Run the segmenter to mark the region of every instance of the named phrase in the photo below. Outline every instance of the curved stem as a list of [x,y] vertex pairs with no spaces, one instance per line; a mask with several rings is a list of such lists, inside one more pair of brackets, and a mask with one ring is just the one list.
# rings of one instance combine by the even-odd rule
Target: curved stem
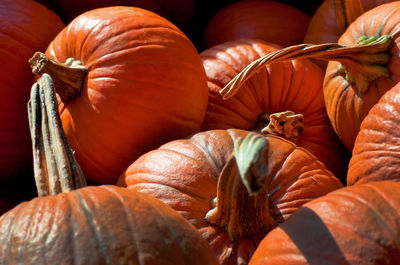
[[31,92],[31,97],[28,103],[28,114],[33,150],[34,173],[39,196],[54,195],[62,192],[66,192],[86,185],[86,181],[83,173],[80,167],[77,163],[63,131],[58,111],[57,100],[56,102],[54,87],[51,77],[44,73],[32,87]]
[[40,74],[46,73],[50,75],[54,83],[55,88],[57,93],[60,97],[63,102],[66,103],[71,100],[79,94],[84,86],[84,82],[87,74],[87,70],[80,61],[70,58],[63,64],[57,62],[49,58],[44,54],[40,52],[36,52],[33,57],[29,61],[30,65],[31,63],[32,72],[37,75],[42,75]]
[[258,123],[257,127],[261,133],[266,134],[270,134],[282,137],[292,142],[296,143],[302,132],[304,128],[303,124],[304,116],[301,114],[297,114],[293,111],[287,110],[287,111],[270,114],[262,113],[264,114],[259,115],[258,119]]
[[271,216],[269,205],[269,199],[267,187],[265,185],[265,181],[268,171],[265,154],[268,147],[267,140],[261,135],[254,133],[250,133],[244,138],[240,138],[235,141],[234,151],[221,173],[218,181],[216,207],[208,212],[205,218],[211,224],[221,227],[227,231],[229,238],[233,241],[241,238],[255,235],[260,236],[267,235],[265,234],[277,225]]
[[367,41],[363,38],[361,42],[351,46],[346,46],[335,43],[319,44],[301,44],[284,48],[266,55],[254,61],[247,66],[224,87],[220,92],[224,99],[232,97],[242,85],[245,82],[259,70],[267,64],[275,62],[304,58],[312,58],[324,60],[332,60],[339,61],[342,65],[342,69],[336,74],[342,74],[346,76],[351,84],[354,84],[360,93],[364,93],[368,90],[369,83],[379,77],[388,76],[389,72],[385,66],[389,60],[388,50],[392,42],[392,37],[389,35],[386,35]]

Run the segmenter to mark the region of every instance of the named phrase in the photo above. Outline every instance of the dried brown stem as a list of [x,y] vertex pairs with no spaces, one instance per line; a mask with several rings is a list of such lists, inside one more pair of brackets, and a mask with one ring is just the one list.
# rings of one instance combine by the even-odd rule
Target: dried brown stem
[[34,170],[35,178],[39,196],[54,195],[62,192],[66,192],[81,187],[86,186],[86,181],[83,173],[80,167],[77,163],[63,131],[58,111],[58,107],[55,95],[54,87],[51,77],[44,73],[32,87],[30,100],[28,103],[28,113],[33,149]]

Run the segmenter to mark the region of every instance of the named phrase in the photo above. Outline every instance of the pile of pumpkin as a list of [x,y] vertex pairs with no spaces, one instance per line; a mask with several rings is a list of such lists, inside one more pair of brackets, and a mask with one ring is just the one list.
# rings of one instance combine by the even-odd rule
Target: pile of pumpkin
[[[172,264],[176,265],[345,264],[400,264],[400,67],[400,1],[325,0],[311,16],[286,3],[263,0],[232,1],[213,15],[202,32],[188,32],[195,23],[191,13],[199,3],[194,1],[137,1],[137,7],[129,6],[129,1],[116,1],[112,7],[102,7],[113,1],[63,1],[1,0],[0,5],[0,56],[1,60],[0,135],[0,264]],[[188,36],[204,33],[204,43],[195,43]],[[55,7],[64,15],[63,20],[48,7]]]

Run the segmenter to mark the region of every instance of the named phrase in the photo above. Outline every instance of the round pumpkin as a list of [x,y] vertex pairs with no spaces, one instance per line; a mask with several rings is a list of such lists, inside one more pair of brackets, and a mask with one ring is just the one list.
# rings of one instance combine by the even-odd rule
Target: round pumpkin
[[316,44],[332,42],[337,42],[340,37],[346,30],[352,22],[353,22],[361,15],[367,11],[375,7],[390,2],[394,0],[324,0],[313,15],[309,24],[304,40],[305,43],[314,43]]
[[[327,67],[323,88],[327,112],[333,127],[339,138],[350,151],[353,149],[355,139],[359,131],[361,122],[368,113],[372,106],[377,103],[382,95],[400,81],[400,75],[399,68],[400,58],[398,55],[399,48],[398,44],[399,42],[400,18],[399,14],[400,10],[400,1],[393,2],[381,5],[370,10],[359,17],[350,25],[346,31],[340,38],[338,42],[344,45],[352,45],[357,43],[362,38],[372,38],[376,36],[389,35],[393,37],[392,43],[389,47],[386,52],[389,59],[388,63],[382,67],[370,67],[371,62],[380,58],[370,58],[366,55],[364,64],[353,69],[353,75],[351,76],[342,71],[342,66],[339,62],[330,61]],[[365,80],[366,85],[362,87],[352,81],[352,78],[356,75]],[[372,81],[368,79],[375,76],[376,79]]]
[[254,131],[260,122],[260,115],[281,112],[288,110],[304,116],[303,122],[304,128],[296,143],[299,147],[303,147],[312,153],[332,171],[338,178],[343,178],[347,170],[347,161],[349,155],[338,139],[327,116],[322,89],[323,79],[323,72],[318,66],[307,60],[293,60],[275,63],[263,67],[247,81],[235,95],[225,100],[221,96],[219,92],[233,78],[253,61],[277,50],[278,46],[255,39],[243,39],[238,41],[228,42],[213,47],[200,53],[208,79],[209,95],[209,101],[206,116],[201,130],[237,128]]
[[165,204],[150,196],[115,186],[91,186],[74,191],[38,198],[20,204],[0,217],[0,264],[14,264],[23,261],[24,264],[133,264],[173,264],[177,265],[196,264],[218,264],[214,253],[195,228],[176,212]]
[[270,42],[276,43],[284,47],[302,43],[310,20],[310,16],[295,7],[277,1],[261,0],[248,0],[246,1],[237,1],[225,6],[214,15],[207,24],[205,30],[205,44],[207,48],[229,41],[238,40],[244,38],[255,38]]
[[37,2],[30,0],[2,0],[0,3],[0,56],[1,60],[0,71],[0,81],[2,88],[2,94],[0,98],[0,181],[1,181],[25,174],[29,175],[32,170],[32,155],[26,107],[26,104],[29,98],[29,91],[33,78],[27,61],[35,51],[44,51],[56,34],[63,29],[64,25],[58,16],[53,12]]
[[263,236],[278,224],[285,221],[295,210],[305,203],[343,186],[341,182],[320,162],[308,151],[283,138],[272,135],[263,136],[257,133],[236,129],[212,130],[198,133],[188,139],[175,140],[145,154],[131,164],[121,176],[121,181],[130,189],[151,195],[166,203],[181,214],[198,229],[214,250],[221,265],[246,264]]
[[[133,159],[169,140],[185,137],[199,130],[204,117],[208,100],[206,78],[200,57],[192,43],[179,29],[167,20],[149,11],[133,7],[109,7],[92,10],[77,17],[52,41],[46,52],[47,58],[41,58],[45,61],[33,59],[42,70],[33,70],[38,73],[47,72],[53,79],[57,92],[61,99],[59,110],[63,126],[69,142],[88,180],[98,183],[115,183],[121,173]],[[74,58],[65,64],[68,58]]]
[[362,265],[389,264],[400,264],[400,246],[399,242],[400,232],[400,183],[389,181],[383,181],[347,187],[337,190],[303,205],[284,223],[272,231],[263,239],[250,261],[249,265],[277,264],[284,265],[310,265],[314,264],[339,265],[357,264]]
[[349,166],[347,177],[347,184],[350,185],[365,183],[373,181],[386,180],[400,180],[400,133],[397,128],[400,124],[400,118],[398,114],[400,111],[400,85],[398,84],[384,94],[377,104],[372,107],[370,111],[361,124],[360,131],[356,138]]

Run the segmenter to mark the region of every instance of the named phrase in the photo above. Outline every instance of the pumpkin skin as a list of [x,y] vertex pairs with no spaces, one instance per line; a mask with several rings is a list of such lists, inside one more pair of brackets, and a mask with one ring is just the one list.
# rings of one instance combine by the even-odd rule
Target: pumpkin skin
[[361,124],[360,131],[356,139],[351,158],[347,178],[347,184],[352,185],[365,183],[382,180],[395,180],[399,181],[400,171],[399,167],[400,163],[400,134],[397,129],[400,122],[400,118],[398,114],[400,111],[400,85],[398,84],[384,94],[377,104],[372,107],[370,111]]
[[284,47],[302,43],[310,20],[310,16],[298,9],[294,7],[280,2],[264,0],[249,0],[245,1],[239,1],[229,4],[217,12],[209,21],[205,29],[205,44],[207,49],[221,43],[247,38],[261,39],[268,42],[272,42],[280,45]]
[[0,264],[13,264],[17,263],[32,264],[149,264],[181,264],[217,264],[216,258],[209,246],[192,225],[169,207],[163,203],[150,196],[114,186],[84,187],[71,192],[64,192],[57,195],[41,197],[19,205],[0,218]]
[[251,62],[279,48],[278,46],[255,39],[244,39],[237,41],[224,43],[204,51],[200,54],[203,60],[203,64],[207,75],[209,91],[209,101],[206,116],[201,130],[237,128],[247,130],[255,129],[258,116],[262,113],[274,113],[289,110],[302,114],[304,118],[304,130],[296,143],[299,147],[303,147],[315,155],[332,172],[339,178],[345,176],[347,169],[347,163],[349,155],[338,139],[331,125],[327,115],[322,91],[323,77],[323,72],[318,66],[307,60],[295,60],[270,64],[265,67],[248,80],[234,96],[226,100],[222,98],[219,92],[225,85]]
[[28,63],[27,62],[34,52],[38,50],[44,51],[56,34],[63,29],[64,25],[59,17],[53,12],[40,4],[30,0],[5,0],[0,2],[0,56],[1,60],[0,73],[0,81],[2,85],[2,95],[0,99],[0,181],[16,177],[32,171],[32,155],[26,107],[26,104],[29,99],[29,92],[33,77]]
[[115,183],[121,173],[133,159],[169,140],[185,137],[199,130],[204,117],[208,100],[206,78],[200,57],[190,40],[175,26],[163,18],[149,11],[133,7],[108,7],[87,12],[76,18],[55,38],[46,51],[47,56],[59,62],[64,62],[70,57],[80,60],[88,70],[87,76],[83,90],[76,98],[65,104],[60,102],[60,115],[67,138],[88,180],[98,183]]
[[400,183],[389,181],[382,181],[348,187],[334,191],[304,205],[300,208],[284,223],[269,233],[260,244],[248,265],[278,264],[302,265],[309,264],[344,265],[353,264],[361,265],[384,264],[400,264],[400,246],[399,242],[400,232],[399,204],[400,198]]
[[304,39],[304,43],[312,43],[317,44],[333,42],[337,42],[340,37],[346,30],[352,22],[353,22],[361,15],[367,11],[375,7],[389,2],[393,2],[393,0],[342,0],[338,1],[334,0],[325,0],[314,13],[308,26],[307,33]]
[[[206,213],[213,208],[212,201],[217,195],[217,181],[224,166],[227,162],[233,149],[233,142],[240,137],[244,137],[251,132],[234,128],[227,130],[214,130],[198,133],[188,139],[172,141],[156,149],[145,154],[135,161],[121,176],[128,188],[134,190],[151,195],[166,203],[181,214],[198,229],[214,250],[221,264],[226,265],[240,264],[249,260],[252,253],[262,238],[262,233],[230,241],[227,232],[219,226],[209,224],[205,219]],[[341,182],[328,171],[311,153],[289,141],[277,136],[267,135],[267,139],[269,151],[264,161],[268,161],[268,168],[274,169],[266,176],[267,190],[276,190],[269,198],[269,205],[272,218],[278,223],[283,222],[298,208],[306,202],[323,195],[342,186]]]
[[328,62],[323,88],[327,111],[330,120],[339,138],[350,151],[353,149],[355,139],[358,133],[362,121],[368,113],[372,106],[377,103],[382,95],[400,81],[400,73],[399,69],[400,57],[398,56],[399,48],[399,34],[396,34],[400,28],[399,20],[400,2],[396,1],[391,3],[381,5],[365,13],[353,22],[346,31],[339,39],[338,43],[348,45],[357,43],[358,38],[363,35],[370,36],[392,35],[393,39],[393,43],[388,52],[390,57],[389,62],[386,67],[389,73],[387,77],[381,77],[371,82],[366,92],[360,92],[356,86],[348,82],[344,76],[336,74],[340,64],[333,61]]

